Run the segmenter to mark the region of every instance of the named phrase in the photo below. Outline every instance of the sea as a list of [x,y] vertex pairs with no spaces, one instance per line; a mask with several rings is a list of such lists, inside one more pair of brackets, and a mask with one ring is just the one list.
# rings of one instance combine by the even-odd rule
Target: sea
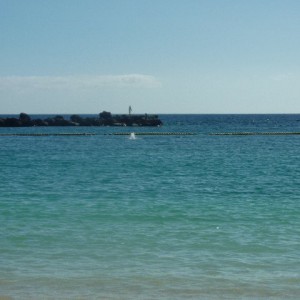
[[[300,299],[300,135],[255,134],[251,135],[213,135],[217,133],[278,133],[300,132],[300,114],[265,115],[158,115],[165,125],[158,127],[43,127],[0,128],[0,300],[25,299],[103,299],[107,300],[152,299],[170,300],[189,299]],[[60,133],[92,133],[93,135],[54,135]],[[186,135],[173,133],[191,133]]]

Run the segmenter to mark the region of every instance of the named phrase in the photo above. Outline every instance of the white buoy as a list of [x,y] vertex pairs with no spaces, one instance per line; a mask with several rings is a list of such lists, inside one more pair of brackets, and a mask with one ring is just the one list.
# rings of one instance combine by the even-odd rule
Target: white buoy
[[130,132],[130,136],[129,139],[134,140],[136,139],[135,133],[133,131],[131,134]]

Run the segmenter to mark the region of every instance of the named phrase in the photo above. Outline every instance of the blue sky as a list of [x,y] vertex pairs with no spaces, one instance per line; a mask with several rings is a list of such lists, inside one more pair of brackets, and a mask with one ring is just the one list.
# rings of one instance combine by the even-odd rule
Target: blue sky
[[0,0],[0,113],[18,113],[22,111],[29,113],[96,113],[105,110],[115,113],[126,113],[130,104],[134,113],[300,113],[300,1],[295,0],[138,0]]

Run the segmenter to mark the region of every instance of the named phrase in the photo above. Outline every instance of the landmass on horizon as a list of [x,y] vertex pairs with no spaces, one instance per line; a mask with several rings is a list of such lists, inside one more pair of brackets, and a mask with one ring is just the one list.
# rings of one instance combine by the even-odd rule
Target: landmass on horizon
[[131,115],[131,107],[129,110],[129,114],[117,115],[113,115],[109,112],[105,111],[99,113],[98,117],[81,117],[80,115],[74,114],[70,116],[70,119],[65,119],[62,115],[57,115],[53,117],[49,117],[44,119],[38,118],[33,120],[29,115],[23,112],[19,114],[19,118],[11,117],[4,118],[0,118],[0,127],[22,127],[45,126],[159,126],[163,125],[162,121],[158,117],[157,115],[140,114],[136,115]]

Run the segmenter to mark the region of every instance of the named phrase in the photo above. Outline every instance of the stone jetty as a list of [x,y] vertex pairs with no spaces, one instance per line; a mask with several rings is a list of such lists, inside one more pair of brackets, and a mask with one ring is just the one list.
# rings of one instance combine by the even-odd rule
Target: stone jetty
[[49,117],[44,119],[32,119],[28,114],[24,113],[20,113],[19,118],[11,117],[4,118],[0,118],[0,127],[21,127],[44,126],[159,126],[163,125],[162,121],[158,117],[157,115],[150,115],[146,114],[142,115],[134,115],[130,114],[120,115],[113,115],[109,112],[103,111],[96,117],[83,117],[79,115],[71,115],[69,119],[66,119],[62,116],[58,115],[53,117]]

